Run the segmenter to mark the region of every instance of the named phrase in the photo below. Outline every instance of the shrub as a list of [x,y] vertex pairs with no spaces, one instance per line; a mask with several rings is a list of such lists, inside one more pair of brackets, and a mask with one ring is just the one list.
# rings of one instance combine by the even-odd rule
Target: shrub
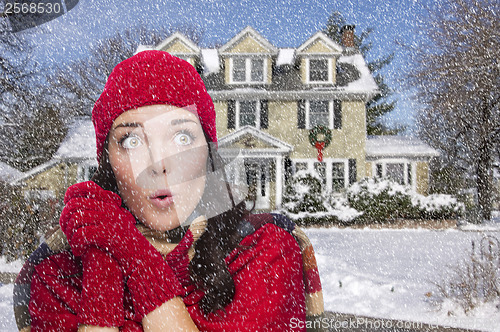
[[301,226],[335,224],[347,224],[360,214],[348,206],[346,199],[326,193],[323,189],[323,184],[321,179],[316,172],[304,170],[296,173],[286,187],[283,196],[283,208],[280,212],[285,214],[296,223]]
[[433,195],[425,196],[413,192],[410,188],[386,179],[367,178],[349,187],[347,191],[347,198],[349,206],[362,213],[355,221],[355,223],[388,223],[400,219],[446,219],[455,218],[463,213],[463,205],[450,195],[441,195],[437,194]]
[[433,297],[435,304],[442,306],[445,300],[450,300],[457,305],[467,314],[479,305],[490,302],[498,302],[497,308],[500,308],[500,243],[498,239],[490,235],[483,237],[478,246],[473,240],[472,249],[468,257],[455,266],[451,267],[448,278],[439,282],[432,282],[437,289],[437,295]]

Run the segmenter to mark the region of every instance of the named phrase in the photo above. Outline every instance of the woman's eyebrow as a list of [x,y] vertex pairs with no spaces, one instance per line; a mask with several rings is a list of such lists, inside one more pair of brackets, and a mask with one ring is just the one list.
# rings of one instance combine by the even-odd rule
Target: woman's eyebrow
[[178,125],[183,123],[190,122],[197,124],[197,122],[193,120],[189,119],[175,119],[171,121],[171,125]]
[[139,127],[143,128],[143,124],[141,123],[133,122],[129,122],[131,123],[125,122],[127,123],[123,123],[119,124],[115,127],[113,128],[116,129],[122,127],[126,128],[129,127],[135,128]]

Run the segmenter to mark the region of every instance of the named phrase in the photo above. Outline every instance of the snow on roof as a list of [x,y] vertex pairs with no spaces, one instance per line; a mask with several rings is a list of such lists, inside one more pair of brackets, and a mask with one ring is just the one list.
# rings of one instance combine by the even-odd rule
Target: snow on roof
[[94,128],[90,118],[82,117],[80,118],[76,118],[73,123],[69,128],[67,136],[61,144],[54,157],[62,159],[69,159],[73,158],[84,159],[96,159],[96,141]]
[[435,157],[439,156],[439,152],[422,141],[417,138],[405,136],[398,136],[385,135],[381,136],[368,136],[366,143],[366,156],[369,157]]
[[289,65],[293,64],[295,52],[295,48],[281,48],[283,49],[279,49],[278,57],[277,58],[276,65]]
[[219,57],[217,49],[203,49],[201,50],[201,54],[203,65],[205,70],[204,71],[205,75],[218,72],[220,68],[219,61]]
[[154,48],[154,46],[150,45],[139,45],[134,53],[134,55],[140,52],[148,50],[153,50]]
[[0,181],[3,182],[10,182],[15,180],[23,176],[23,173],[15,168],[12,167],[2,162],[0,162]]
[[360,73],[360,78],[350,83],[343,89],[350,92],[373,91],[378,90],[378,87],[362,55],[360,53],[348,56],[343,56],[339,57],[338,62],[341,63],[347,63],[355,66]]

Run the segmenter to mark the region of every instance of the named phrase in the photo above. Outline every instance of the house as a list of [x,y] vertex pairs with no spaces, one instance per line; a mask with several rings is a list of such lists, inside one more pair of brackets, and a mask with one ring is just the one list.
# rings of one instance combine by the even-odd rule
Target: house
[[[366,103],[378,93],[378,88],[362,56],[354,46],[354,26],[345,26],[341,46],[321,32],[316,33],[296,48],[278,48],[253,28],[248,26],[219,48],[205,49],[198,46],[180,33],[175,33],[156,46],[140,46],[137,52],[147,49],[163,50],[188,61],[200,72],[215,105],[220,154],[227,159],[238,157],[245,172],[249,191],[256,202],[256,210],[272,210],[281,206],[283,190],[293,172],[304,169],[315,169],[321,177],[327,190],[340,193],[351,184],[367,176],[391,177],[403,184],[411,185],[416,191],[425,194],[429,187],[429,160],[438,155],[436,151],[417,139],[397,137],[366,137]],[[86,136],[87,145],[95,144],[90,119],[78,119],[45,173],[51,168],[57,168],[57,175],[63,179],[58,186],[34,178],[42,176],[39,170],[25,176],[26,183],[33,183],[33,188],[44,182],[43,188],[52,188],[59,193],[71,182],[87,179],[96,165],[93,146],[80,146],[83,140],[72,135]],[[237,178],[235,169],[229,171],[229,178]]]

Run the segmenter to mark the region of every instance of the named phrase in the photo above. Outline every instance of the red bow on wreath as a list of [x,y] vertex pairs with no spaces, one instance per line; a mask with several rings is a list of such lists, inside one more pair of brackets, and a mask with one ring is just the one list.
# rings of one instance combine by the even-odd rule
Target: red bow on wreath
[[[332,137],[331,130],[328,128],[322,125],[318,125],[311,129],[311,130],[309,134],[309,138],[310,144],[316,148],[318,152],[318,161],[322,162],[323,160],[323,152],[322,154],[323,149],[327,147],[331,142]],[[319,140],[318,137],[319,133],[320,134],[325,138],[323,140]]]
[[319,142],[317,142],[316,141],[315,146],[318,151],[318,161],[321,162],[323,161],[323,156],[322,151],[325,146],[325,142],[323,141]]

